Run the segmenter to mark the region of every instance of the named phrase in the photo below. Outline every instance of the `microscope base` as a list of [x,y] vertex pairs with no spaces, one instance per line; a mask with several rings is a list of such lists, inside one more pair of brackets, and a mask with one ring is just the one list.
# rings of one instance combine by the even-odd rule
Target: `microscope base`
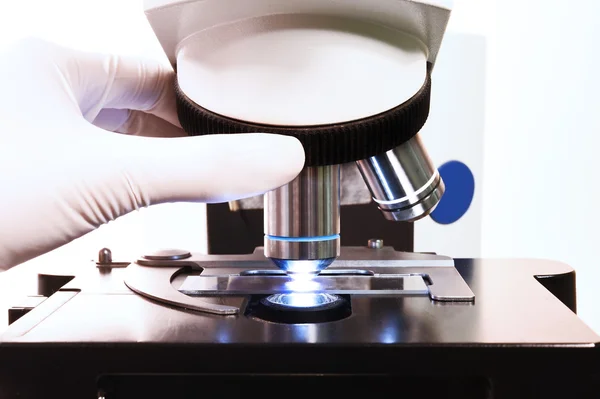
[[[596,397],[600,391],[600,338],[575,315],[575,273],[569,266],[551,261],[454,259],[455,268],[474,295],[474,301],[451,302],[435,301],[427,295],[382,296],[350,294],[352,316],[331,322],[290,324],[267,322],[244,314],[218,315],[164,304],[132,292],[124,283],[129,266],[89,268],[10,325],[0,341],[0,397],[120,398],[240,397],[264,395],[265,389],[275,389],[281,394],[328,395],[324,390],[335,389],[336,395],[393,395],[405,397],[515,398]],[[226,307],[234,299],[213,299]]]

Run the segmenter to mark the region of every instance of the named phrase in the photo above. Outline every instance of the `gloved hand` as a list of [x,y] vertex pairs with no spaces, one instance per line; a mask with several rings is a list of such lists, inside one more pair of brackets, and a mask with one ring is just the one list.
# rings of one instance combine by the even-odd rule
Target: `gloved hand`
[[179,201],[222,202],[260,194],[286,184],[298,175],[304,164],[304,152],[300,142],[293,138],[269,134],[213,135],[198,137],[184,137],[176,116],[173,87],[173,73],[157,62],[86,53],[67,49],[36,39],[29,39],[18,44],[0,57],[0,269],[6,269],[63,245],[124,214],[154,204]]

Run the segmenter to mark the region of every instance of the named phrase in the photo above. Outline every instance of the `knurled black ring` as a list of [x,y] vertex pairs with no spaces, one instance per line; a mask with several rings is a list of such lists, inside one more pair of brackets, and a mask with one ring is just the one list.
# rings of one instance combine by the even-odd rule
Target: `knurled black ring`
[[429,113],[431,84],[430,65],[428,65],[425,83],[414,96],[402,104],[390,110],[374,116],[345,123],[305,127],[284,127],[251,123],[222,116],[201,107],[184,94],[176,79],[175,88],[178,117],[184,131],[191,135],[253,133],[272,133],[296,137],[304,147],[306,155],[305,166],[319,166],[345,163],[360,160],[384,153],[404,143],[416,135],[426,122]]

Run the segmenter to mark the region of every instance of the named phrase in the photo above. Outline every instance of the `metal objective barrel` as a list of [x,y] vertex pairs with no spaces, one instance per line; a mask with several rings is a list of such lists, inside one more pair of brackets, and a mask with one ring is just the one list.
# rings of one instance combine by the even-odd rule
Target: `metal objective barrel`
[[413,138],[401,145],[383,154],[357,161],[357,166],[375,201],[385,217],[389,220],[411,222],[422,218],[430,214],[438,204],[445,190],[443,181],[428,155],[418,134]]
[[277,266],[289,273],[316,274],[331,264],[340,255],[340,165],[329,165],[326,166],[305,167],[296,179],[286,185],[265,194],[264,201],[264,240],[265,256],[273,260]]

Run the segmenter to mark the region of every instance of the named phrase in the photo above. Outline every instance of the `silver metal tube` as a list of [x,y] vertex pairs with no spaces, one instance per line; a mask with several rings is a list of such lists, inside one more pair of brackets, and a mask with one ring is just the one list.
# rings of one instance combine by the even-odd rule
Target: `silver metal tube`
[[387,220],[412,222],[428,215],[433,211],[439,202],[445,190],[444,184],[437,170],[433,165],[418,135],[409,141],[383,154],[363,160],[357,161],[357,165],[369,189],[374,200]]
[[265,256],[272,259],[279,267],[289,273],[317,273],[328,266],[340,254],[340,165],[309,167],[304,168],[297,178],[288,184],[265,194],[264,199],[264,229],[265,235],[264,244]]

